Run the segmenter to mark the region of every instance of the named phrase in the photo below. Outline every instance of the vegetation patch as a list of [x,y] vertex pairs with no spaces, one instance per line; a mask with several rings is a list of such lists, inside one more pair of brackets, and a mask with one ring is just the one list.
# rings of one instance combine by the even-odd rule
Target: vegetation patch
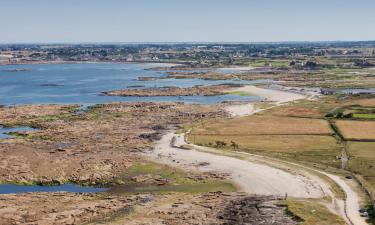
[[349,142],[347,146],[348,146],[348,150],[350,159],[348,164],[351,171],[357,174],[360,174],[371,192],[375,194],[375,142]]
[[287,213],[293,217],[299,224],[304,225],[338,225],[347,224],[339,216],[330,212],[326,207],[319,203],[314,201],[292,200],[281,201],[281,205],[286,206]]
[[[227,150],[243,151],[255,154],[265,155],[296,161],[300,161],[323,164],[339,168],[341,164],[339,159],[340,153],[340,146],[334,137],[330,136],[302,135],[261,135],[239,136],[227,136],[205,135],[195,135],[195,143],[202,146],[221,148]],[[190,135],[189,139],[190,143],[194,141],[194,136]]]
[[352,114],[352,118],[357,119],[370,120],[374,120],[375,118],[375,114]]
[[172,192],[195,193],[200,193],[216,191],[231,192],[236,191],[236,187],[232,183],[222,180],[215,179],[208,177],[196,179],[194,175],[185,173],[184,171],[165,165],[149,162],[139,162],[132,165],[123,176],[125,184],[112,188],[109,192],[116,193],[168,193]]
[[257,135],[331,135],[333,134],[327,121],[326,120],[303,118],[284,117],[266,116],[251,116],[247,117],[243,117],[229,120],[227,119],[220,120],[213,122],[200,124],[195,127],[192,134],[200,135],[213,135],[234,136]]
[[246,96],[251,96],[253,95],[247,92],[239,91],[232,91],[230,92],[225,92],[223,93],[233,95]]
[[196,125],[188,137],[189,141],[198,145],[224,149],[225,150],[243,151],[251,153],[265,155],[295,161],[299,161],[317,163],[334,167],[340,167],[340,145],[334,137],[334,133],[330,127],[328,121],[322,119],[300,118],[293,117],[261,115],[262,116],[254,116],[223,120],[207,121]]

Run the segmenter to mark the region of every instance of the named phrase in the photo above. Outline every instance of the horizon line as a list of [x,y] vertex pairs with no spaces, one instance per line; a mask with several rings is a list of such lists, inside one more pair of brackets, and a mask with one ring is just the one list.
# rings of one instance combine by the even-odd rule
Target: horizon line
[[80,45],[87,44],[100,45],[98,44],[107,45],[111,45],[115,44],[119,45],[144,44],[198,44],[291,44],[296,43],[294,44],[303,43],[341,43],[358,42],[356,43],[363,42],[375,42],[375,39],[368,40],[330,40],[308,41],[251,41],[247,42],[239,41],[159,41],[154,42],[150,41],[144,41],[114,42],[89,42],[91,41],[85,42],[7,42],[0,42],[0,45]]

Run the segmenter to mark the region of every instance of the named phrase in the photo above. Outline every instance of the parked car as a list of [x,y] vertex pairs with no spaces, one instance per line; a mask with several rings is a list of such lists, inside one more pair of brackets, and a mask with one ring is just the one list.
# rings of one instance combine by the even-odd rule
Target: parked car
[[361,208],[359,211],[361,217],[368,217],[368,213],[366,209],[365,208]]

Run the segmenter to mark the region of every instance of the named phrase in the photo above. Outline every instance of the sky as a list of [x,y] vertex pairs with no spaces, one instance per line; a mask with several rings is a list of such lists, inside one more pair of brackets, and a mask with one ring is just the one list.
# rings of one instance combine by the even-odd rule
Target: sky
[[375,40],[375,0],[369,0],[0,0],[0,43],[40,43],[125,42],[268,42],[291,41],[336,41]]

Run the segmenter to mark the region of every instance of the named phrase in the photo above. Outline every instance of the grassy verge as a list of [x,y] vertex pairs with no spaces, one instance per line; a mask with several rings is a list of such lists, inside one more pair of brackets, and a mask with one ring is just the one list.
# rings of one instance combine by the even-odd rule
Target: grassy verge
[[363,181],[367,188],[373,196],[375,193],[375,156],[374,152],[375,146],[375,142],[348,142],[348,150],[350,159],[348,164],[349,170],[355,173],[360,175]]
[[347,224],[337,215],[332,213],[323,205],[319,203],[314,201],[296,200],[288,200],[280,202],[280,204],[287,207],[287,213],[295,219],[301,225],[340,225]]
[[375,212],[374,208],[371,204],[367,204],[369,205],[365,205],[367,206],[365,207],[369,215],[369,218],[367,219],[367,223],[371,224],[375,224]]

